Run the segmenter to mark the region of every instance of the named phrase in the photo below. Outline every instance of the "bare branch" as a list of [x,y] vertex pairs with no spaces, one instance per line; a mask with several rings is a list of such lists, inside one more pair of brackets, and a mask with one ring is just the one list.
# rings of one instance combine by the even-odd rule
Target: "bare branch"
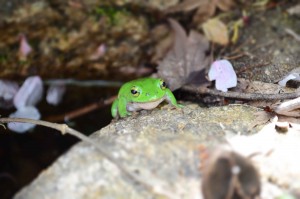
[[225,92],[218,91],[214,89],[210,89],[205,87],[197,87],[194,85],[185,85],[187,86],[183,86],[182,89],[190,92],[203,94],[207,94],[224,97],[237,99],[252,100],[279,100],[290,99],[300,97],[300,93],[299,91],[290,93],[267,94],[259,93],[244,93],[231,91]]

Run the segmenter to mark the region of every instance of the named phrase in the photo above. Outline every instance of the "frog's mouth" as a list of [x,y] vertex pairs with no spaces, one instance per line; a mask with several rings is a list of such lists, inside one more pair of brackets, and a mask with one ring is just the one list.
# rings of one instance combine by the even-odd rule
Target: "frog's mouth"
[[127,110],[130,111],[134,111],[143,110],[141,109],[149,110],[153,109],[158,106],[161,102],[165,100],[165,97],[161,98],[160,99],[147,102],[138,102],[128,103],[127,106]]

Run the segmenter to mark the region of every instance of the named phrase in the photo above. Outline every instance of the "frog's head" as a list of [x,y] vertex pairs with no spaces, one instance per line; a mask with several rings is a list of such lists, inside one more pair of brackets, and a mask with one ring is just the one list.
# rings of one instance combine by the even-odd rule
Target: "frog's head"
[[164,98],[167,90],[168,90],[167,86],[164,80],[155,78],[143,78],[145,79],[141,79],[132,81],[126,92],[128,92],[130,96],[130,101],[135,102],[150,102],[160,100]]

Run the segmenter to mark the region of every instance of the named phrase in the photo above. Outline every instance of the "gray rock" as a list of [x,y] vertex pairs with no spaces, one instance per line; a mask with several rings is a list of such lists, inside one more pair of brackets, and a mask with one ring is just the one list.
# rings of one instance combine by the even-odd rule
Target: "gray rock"
[[255,114],[261,110],[248,106],[239,105],[210,108],[201,108],[197,105],[192,104],[180,109],[156,109],[152,111],[142,111],[138,115],[115,121],[106,127],[94,133],[91,137],[95,141],[115,158],[125,167],[151,186],[147,188],[136,183],[122,172],[113,164],[101,155],[94,147],[82,142],[76,145],[60,158],[51,166],[40,174],[36,180],[16,194],[15,199],[68,198],[76,199],[101,198],[202,198],[200,183],[201,173],[199,169],[200,165],[200,154],[199,147],[202,143],[207,146],[224,142],[226,136],[240,132],[246,133],[253,131],[253,126],[257,124]]

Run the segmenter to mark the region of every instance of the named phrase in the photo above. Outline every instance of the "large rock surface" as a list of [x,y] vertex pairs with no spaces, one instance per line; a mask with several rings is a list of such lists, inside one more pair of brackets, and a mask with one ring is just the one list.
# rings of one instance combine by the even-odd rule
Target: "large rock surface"
[[39,175],[37,179],[18,193],[14,199],[66,198],[81,199],[94,198],[174,198],[202,198],[200,186],[201,173],[199,169],[201,164],[199,145],[215,145],[224,141],[226,136],[231,136],[237,133],[247,133],[255,131],[253,127],[257,124],[257,113],[262,110],[253,107],[240,105],[210,108],[201,108],[197,105],[191,104],[179,110],[175,109],[171,110],[165,107],[151,111],[143,111],[138,115],[115,121],[106,127],[94,133],[91,137],[95,141],[115,158],[125,167],[147,183],[151,188],[139,185],[122,172],[113,164],[104,157],[92,146],[86,143],[79,143],[62,156],[51,166]]

